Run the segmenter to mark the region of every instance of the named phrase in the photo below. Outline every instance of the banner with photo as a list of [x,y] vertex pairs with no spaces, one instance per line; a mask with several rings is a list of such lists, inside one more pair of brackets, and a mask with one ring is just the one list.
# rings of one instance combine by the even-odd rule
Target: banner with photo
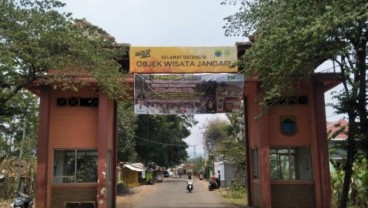
[[130,73],[237,73],[238,69],[236,65],[237,59],[237,48],[233,46],[203,47],[135,47],[131,46],[129,53]]
[[134,108],[136,114],[205,114],[222,113],[239,112],[243,96],[244,74],[134,74],[134,97],[135,104]]

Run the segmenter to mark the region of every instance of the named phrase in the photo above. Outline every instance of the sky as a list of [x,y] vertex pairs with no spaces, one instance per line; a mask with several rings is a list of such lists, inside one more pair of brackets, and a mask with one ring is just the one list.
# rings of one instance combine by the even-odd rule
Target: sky
[[221,0],[62,0],[67,4],[65,10],[73,13],[73,17],[80,18],[85,18],[91,23],[100,27],[110,34],[115,37],[116,41],[120,43],[129,43],[133,46],[234,46],[236,42],[240,42],[244,40],[242,37],[225,37],[223,27],[225,23],[223,18],[234,13],[238,7],[227,5],[220,5]]
[[[116,42],[121,43],[127,43],[133,46],[192,46],[196,47],[207,46],[235,46],[235,42],[243,42],[249,39],[242,37],[225,37],[223,26],[226,24],[223,18],[235,13],[238,9],[238,6],[228,5],[221,5],[222,0],[60,0],[66,3],[64,10],[72,13],[74,18],[84,18],[91,23],[103,29],[115,38]],[[191,157],[195,156],[198,157],[204,155],[202,135],[204,124],[215,116],[226,119],[225,114],[217,114],[215,115],[206,114],[195,116],[200,123],[191,129],[192,134],[185,140],[190,147],[187,150]],[[331,109],[325,109],[328,111],[326,115],[328,119],[337,119]],[[326,102],[331,100],[329,91],[326,95]]]
[[[192,46],[196,47],[207,46],[235,46],[235,42],[242,42],[248,39],[241,37],[225,37],[223,27],[226,24],[223,18],[236,12],[238,7],[230,5],[221,5],[221,0],[61,0],[66,3],[64,10],[72,13],[74,18],[84,18],[91,23],[103,29],[115,38],[116,42],[121,43],[127,43],[133,46]],[[189,147],[187,151],[192,158],[197,157],[204,156],[203,140],[202,136],[203,126],[207,121],[219,117],[226,120],[225,114],[204,114],[195,116],[199,123],[191,129],[192,134],[185,140]]]

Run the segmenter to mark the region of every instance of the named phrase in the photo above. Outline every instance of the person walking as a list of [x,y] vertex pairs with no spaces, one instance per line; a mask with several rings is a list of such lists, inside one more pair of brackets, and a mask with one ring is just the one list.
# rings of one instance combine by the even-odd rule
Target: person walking
[[221,177],[220,170],[218,170],[218,175],[217,179],[216,179],[218,184],[218,188],[220,188],[221,184]]

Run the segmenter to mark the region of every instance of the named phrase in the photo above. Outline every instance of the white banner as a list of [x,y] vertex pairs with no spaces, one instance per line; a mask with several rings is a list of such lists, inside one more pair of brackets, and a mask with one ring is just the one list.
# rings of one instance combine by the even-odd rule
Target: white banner
[[135,114],[205,114],[239,112],[243,96],[244,74],[135,74],[134,78],[135,110]]

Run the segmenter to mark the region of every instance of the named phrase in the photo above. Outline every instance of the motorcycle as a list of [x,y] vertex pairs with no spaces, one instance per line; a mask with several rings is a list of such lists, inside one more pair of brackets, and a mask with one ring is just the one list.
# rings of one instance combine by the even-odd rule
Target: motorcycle
[[188,179],[187,184],[187,190],[190,192],[194,191],[193,190],[193,183],[192,179]]
[[216,182],[209,182],[209,188],[208,186],[209,191],[212,191],[214,189],[218,189],[218,186]]
[[151,179],[147,179],[146,182],[147,185],[153,185],[155,181],[154,180],[150,178]]
[[203,175],[204,174],[200,173],[199,178],[201,180],[203,180]]
[[16,197],[15,197],[13,202],[12,205],[13,208],[32,208],[33,202],[33,197],[30,196],[21,192],[20,191]]

